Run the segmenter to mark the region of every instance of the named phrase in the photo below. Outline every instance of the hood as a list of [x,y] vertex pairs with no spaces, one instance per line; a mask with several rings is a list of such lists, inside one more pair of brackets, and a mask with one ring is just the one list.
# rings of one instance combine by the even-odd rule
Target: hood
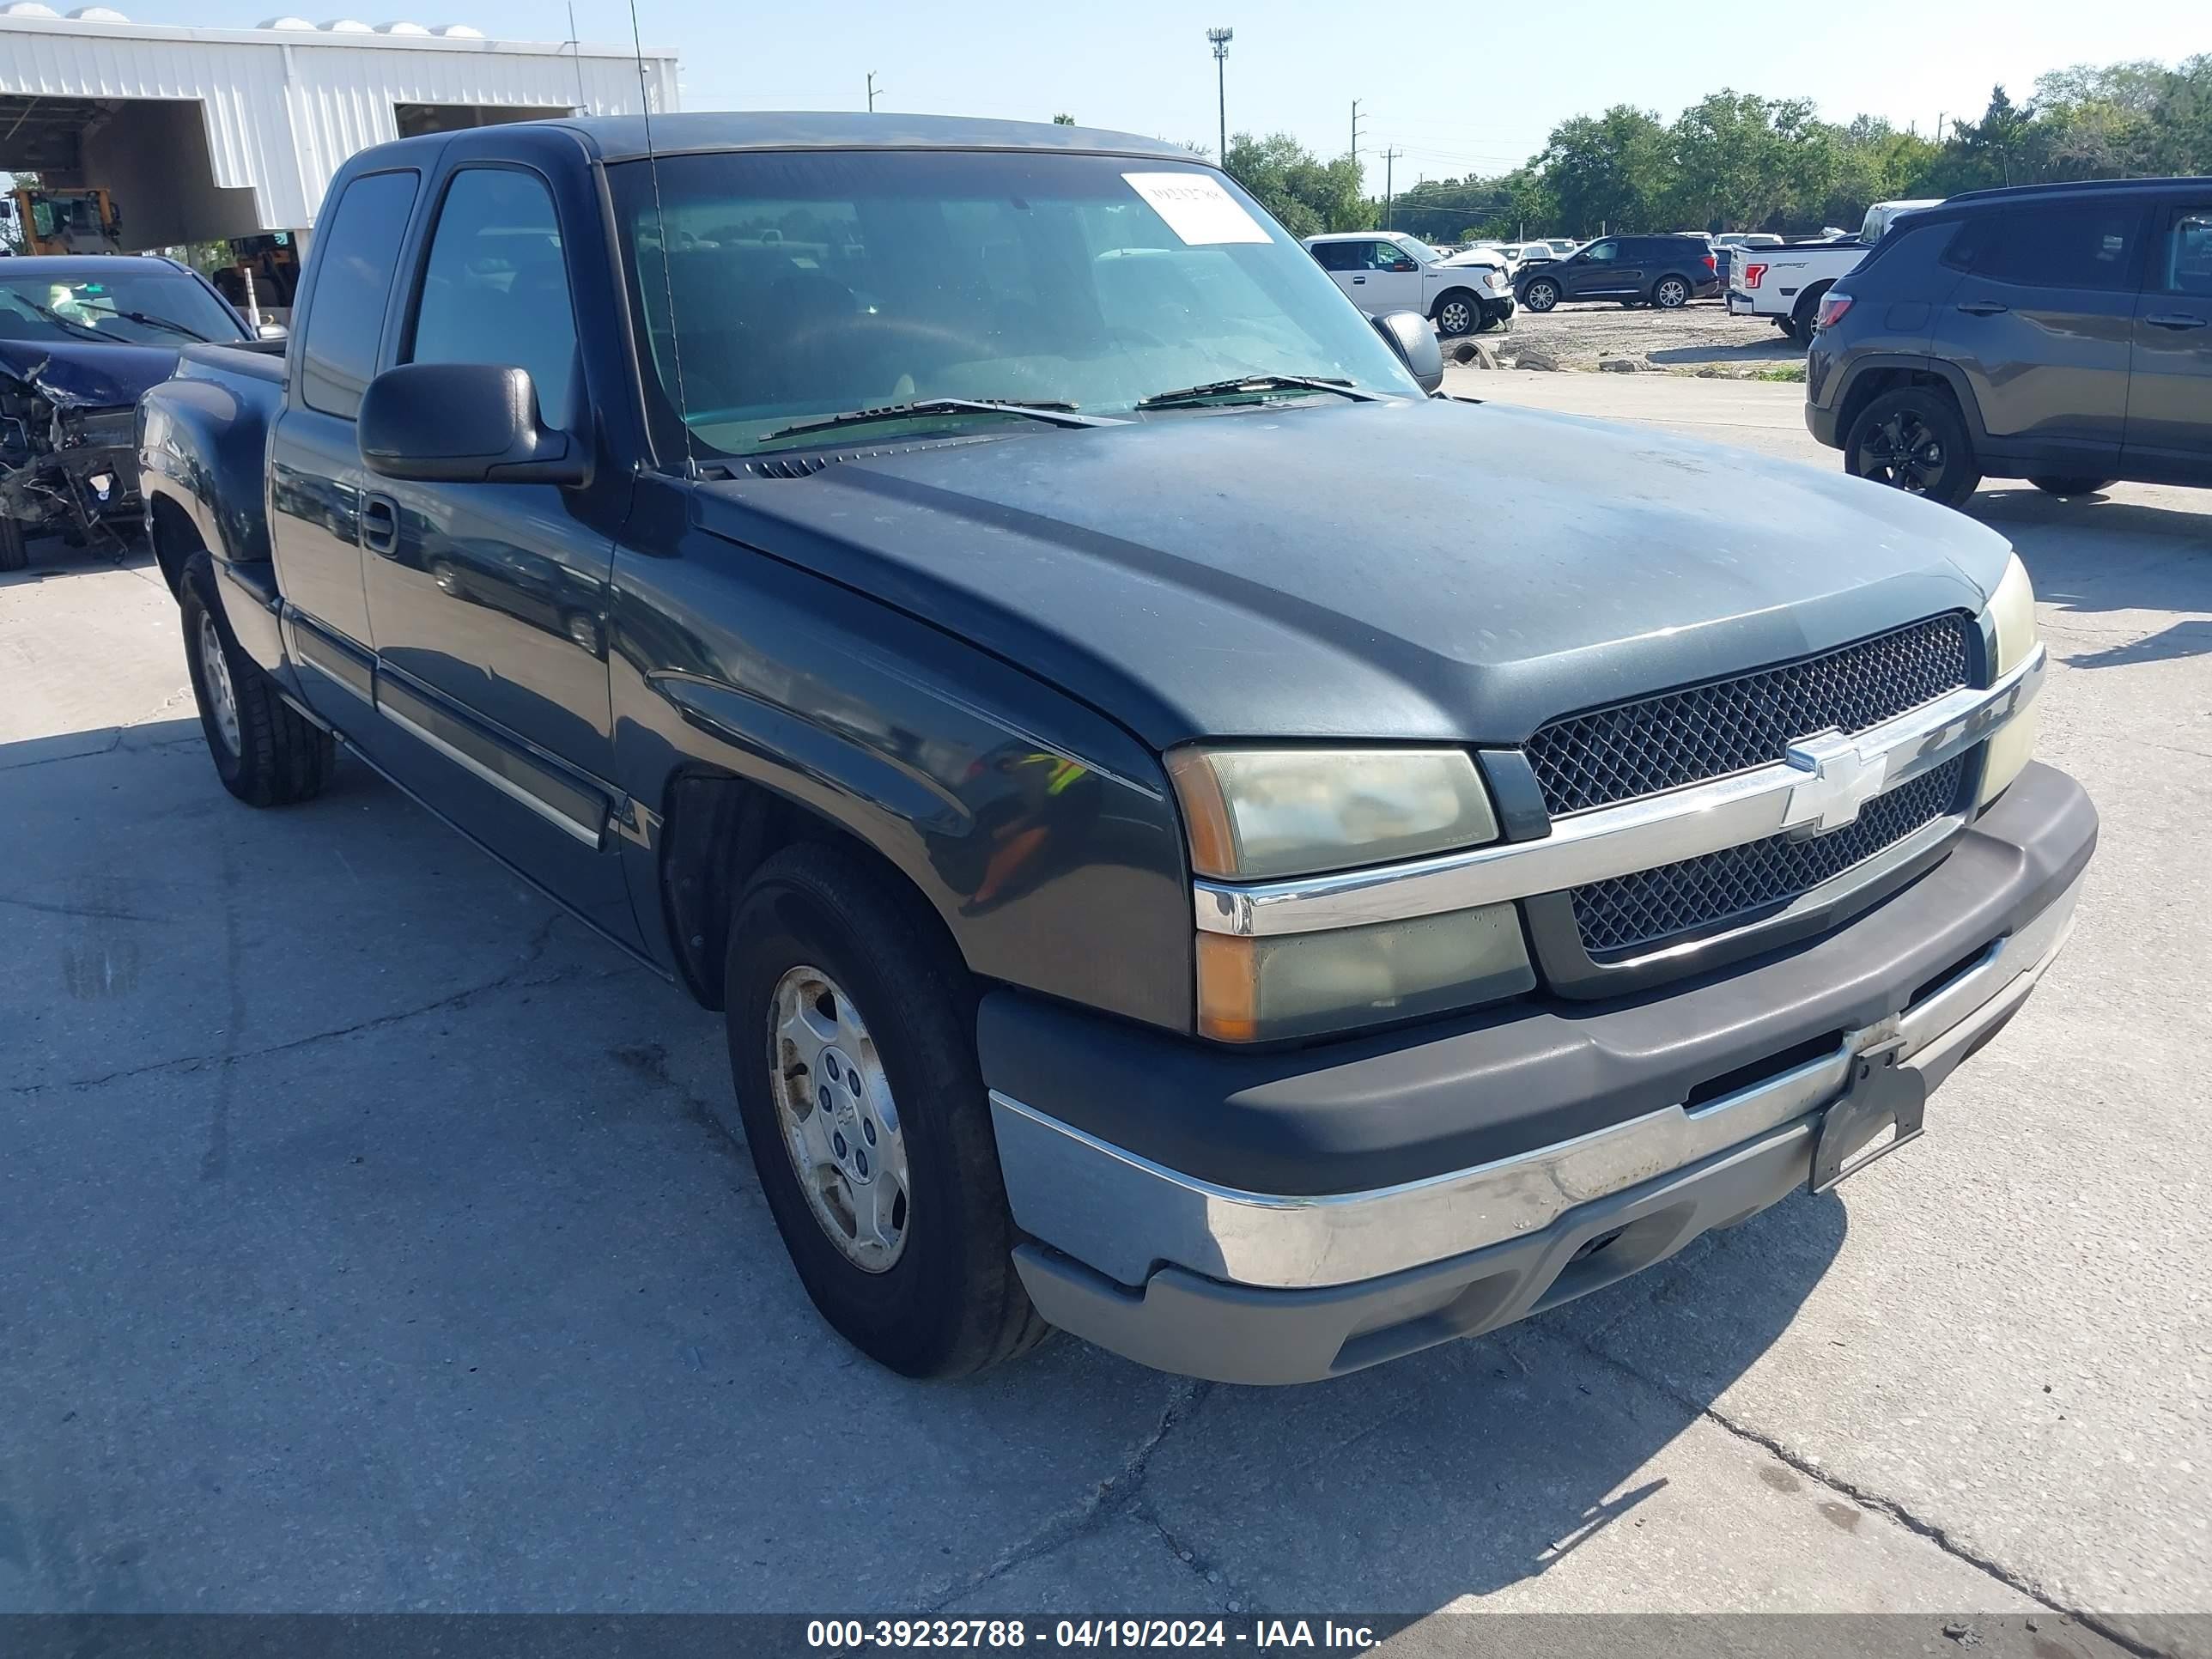
[[838,460],[808,477],[707,483],[694,498],[703,526],[920,616],[1092,703],[1159,749],[1200,736],[1516,744],[1556,715],[1805,655],[1950,609],[1978,611],[2002,575],[2009,544],[1964,516],[1837,473],[1593,421],[1435,398],[1179,416],[1105,430],[1046,432]]
[[170,348],[68,340],[40,341],[0,339],[0,372],[34,387],[60,407],[131,407],[144,391],[171,376],[179,361],[178,352]]

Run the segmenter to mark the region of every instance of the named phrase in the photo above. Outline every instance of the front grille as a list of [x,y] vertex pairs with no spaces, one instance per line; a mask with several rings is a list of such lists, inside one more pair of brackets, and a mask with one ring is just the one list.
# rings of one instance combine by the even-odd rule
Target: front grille
[[1554,720],[1536,732],[1526,749],[1550,812],[1558,816],[1635,799],[1784,760],[1789,744],[1832,727],[1855,734],[1967,684],[1972,659],[1971,618],[1956,613],[1930,619],[1798,662]]
[[1826,835],[1802,840],[1783,835],[1571,890],[1572,908],[1584,950],[1595,961],[1614,961],[1690,935],[1743,926],[1866,860],[1952,810],[1960,798],[1967,757],[1962,756],[1867,803],[1855,823]]

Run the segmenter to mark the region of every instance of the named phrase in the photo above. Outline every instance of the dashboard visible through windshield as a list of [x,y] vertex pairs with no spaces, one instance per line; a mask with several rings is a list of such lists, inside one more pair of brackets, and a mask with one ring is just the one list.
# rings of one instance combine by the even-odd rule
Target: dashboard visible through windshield
[[[611,169],[659,423],[698,453],[736,455],[831,438],[791,429],[821,416],[913,405],[912,430],[1021,429],[1036,423],[1012,411],[947,408],[948,402],[1018,404],[1091,416],[1133,416],[1144,401],[1168,392],[1271,376],[1273,398],[1326,395],[1286,380],[1333,381],[1394,395],[1419,395],[1396,357],[1302,248],[1218,172],[1163,158],[948,151],[822,152],[687,155],[659,161],[658,198],[646,163]],[[897,419],[872,422],[872,439],[900,435]]]

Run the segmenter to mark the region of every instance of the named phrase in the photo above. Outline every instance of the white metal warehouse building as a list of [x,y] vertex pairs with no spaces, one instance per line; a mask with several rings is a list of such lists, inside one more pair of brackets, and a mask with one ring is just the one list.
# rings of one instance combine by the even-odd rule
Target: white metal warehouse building
[[121,210],[123,245],[131,251],[312,228],[330,178],[354,152],[401,136],[559,114],[662,112],[679,107],[676,56],[670,49],[647,49],[641,61],[626,46],[490,40],[464,26],[276,19],[256,29],[210,29],[137,25],[107,8],[83,8],[63,18],[44,5],[21,1],[0,6],[0,171],[36,170],[47,185],[106,188]]

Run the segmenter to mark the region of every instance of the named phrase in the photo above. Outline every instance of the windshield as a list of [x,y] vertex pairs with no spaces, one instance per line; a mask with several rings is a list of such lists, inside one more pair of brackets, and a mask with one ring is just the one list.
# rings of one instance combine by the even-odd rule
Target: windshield
[[[1128,416],[1147,396],[1262,374],[1333,380],[1409,398],[1419,392],[1389,347],[1309,254],[1219,173],[1191,163],[1081,155],[909,150],[709,154],[661,159],[658,203],[645,163],[610,169],[649,359],[648,399],[665,441],[679,439],[678,412],[694,453],[731,455],[848,438],[784,432],[809,417],[944,398],[1048,404],[1095,416]],[[910,417],[921,430],[1046,431],[1042,422],[940,408]],[[1328,398],[1327,392],[1282,386],[1265,396]],[[876,438],[900,435],[889,422],[872,429]]]
[[[245,337],[243,331],[211,292],[184,273],[116,255],[112,263],[124,270],[96,277],[18,273],[0,264],[0,339],[180,346],[197,340],[232,341]],[[149,267],[143,271],[127,269],[142,262]]]
[[1409,234],[1398,234],[1392,239],[1410,252],[1418,262],[1426,264],[1443,263],[1445,256],[1434,247]]

